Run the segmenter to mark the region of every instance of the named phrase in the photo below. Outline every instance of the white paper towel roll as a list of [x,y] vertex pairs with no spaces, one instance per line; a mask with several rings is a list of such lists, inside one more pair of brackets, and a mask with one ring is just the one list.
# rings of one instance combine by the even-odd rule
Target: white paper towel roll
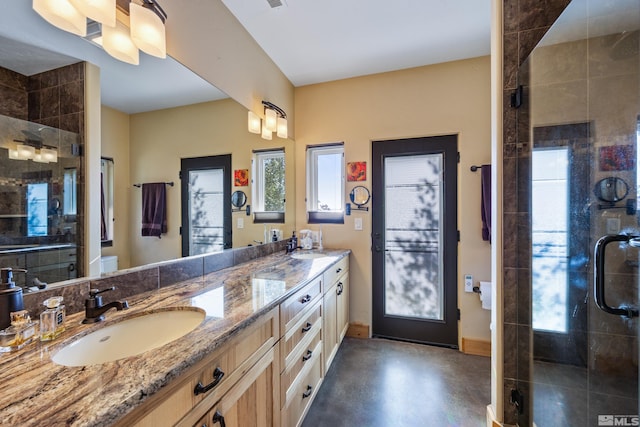
[[483,309],[491,310],[492,306],[491,299],[492,301],[491,288],[491,282],[484,282],[480,281],[480,297],[482,304]]

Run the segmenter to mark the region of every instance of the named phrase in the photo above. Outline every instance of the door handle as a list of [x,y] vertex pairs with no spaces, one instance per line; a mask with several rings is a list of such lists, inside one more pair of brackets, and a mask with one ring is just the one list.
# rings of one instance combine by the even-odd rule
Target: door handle
[[623,316],[631,318],[638,317],[639,313],[638,309],[631,307],[618,307],[616,308],[608,306],[605,299],[605,249],[608,244],[614,242],[628,242],[633,247],[640,247],[640,240],[639,236],[620,235],[607,235],[600,238],[596,243],[595,248],[594,287],[594,301],[597,307],[610,314]]

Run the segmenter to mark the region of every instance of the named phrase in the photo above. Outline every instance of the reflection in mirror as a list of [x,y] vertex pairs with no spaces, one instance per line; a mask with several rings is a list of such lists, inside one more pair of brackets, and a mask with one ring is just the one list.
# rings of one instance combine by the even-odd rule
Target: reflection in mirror
[[[102,248],[101,256],[118,256],[118,266],[123,269],[180,257],[179,227],[181,202],[179,192],[168,192],[169,233],[156,243],[140,237],[140,193],[127,191],[134,182],[173,181],[178,177],[180,158],[210,155],[233,154],[233,169],[250,169],[252,150],[287,146],[287,193],[295,195],[294,146],[291,140],[275,138],[273,143],[248,134],[246,127],[247,110],[172,58],[163,60],[147,56],[135,67],[110,58],[103,50],[77,37],[58,30],[44,21],[32,10],[30,2],[11,1],[0,15],[0,81],[6,71],[11,74],[11,82],[23,82],[22,88],[33,86],[23,83],[33,76],[39,77],[42,72],[58,73],[64,67],[85,78],[83,60],[99,68],[102,109],[99,126],[95,123],[84,123],[80,114],[78,129],[101,129],[101,152],[88,163],[92,169],[88,171],[78,149],[80,143],[68,147],[72,162],[64,158],[56,166],[62,176],[48,187],[46,200],[59,199],[62,207],[56,211],[58,218],[48,218],[49,229],[61,234],[32,237],[41,241],[57,239],[67,243],[83,242],[77,249],[100,247],[101,235],[96,226],[93,235],[84,236],[84,227],[75,223],[76,219],[100,213],[100,208],[85,213],[83,188],[90,181],[95,186],[86,189],[94,194],[99,193],[100,171],[97,165],[98,157],[105,156],[113,159],[113,211],[112,232],[107,234],[113,246]],[[276,229],[272,224],[256,225],[247,220],[243,228],[233,226],[233,247],[245,246],[263,238],[263,228],[282,231],[281,235],[290,234],[295,227],[295,198],[288,196],[285,207],[287,220]],[[25,92],[16,97],[8,93],[0,101],[0,114],[24,119],[31,116],[27,103],[29,98]],[[47,279],[51,283],[83,274],[83,254],[78,252],[79,265],[63,269],[66,276]],[[15,223],[23,220],[26,235],[26,185],[16,205],[21,207],[21,220],[10,219]],[[54,80],[81,90],[95,83],[69,81],[69,75],[61,74],[66,78]],[[53,165],[14,160],[34,172],[38,168],[44,170]],[[71,114],[65,117],[38,117],[38,121],[61,120],[77,117]],[[8,226],[0,230],[0,239],[4,241],[11,236]],[[50,105],[60,105],[60,111],[71,107],[56,100]],[[245,206],[250,203],[250,185],[242,191],[248,195]],[[43,124],[35,123],[26,130],[37,131]],[[20,133],[15,139],[24,139],[27,135]]]
[[350,209],[354,210],[359,210],[368,211],[368,207],[364,206],[370,201],[370,193],[368,189],[363,186],[355,186],[350,193],[350,201],[356,205],[356,207]]
[[111,246],[113,238],[114,206],[114,162],[113,158],[103,157],[101,159],[101,238],[102,246]]
[[629,194],[629,188],[626,182],[620,178],[616,177],[606,177],[597,182],[594,188],[594,193],[599,200],[614,203],[622,200]]

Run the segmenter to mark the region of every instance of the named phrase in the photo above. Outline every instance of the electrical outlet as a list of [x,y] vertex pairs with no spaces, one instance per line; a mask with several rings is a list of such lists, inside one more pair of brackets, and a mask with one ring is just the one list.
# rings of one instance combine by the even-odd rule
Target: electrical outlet
[[354,223],[354,228],[359,231],[363,230],[363,225],[362,218],[355,218]]
[[244,219],[242,218],[238,218],[237,221],[237,228],[239,229],[243,229],[244,227]]
[[467,275],[464,276],[465,290],[465,292],[473,292],[473,280],[472,275],[467,274]]

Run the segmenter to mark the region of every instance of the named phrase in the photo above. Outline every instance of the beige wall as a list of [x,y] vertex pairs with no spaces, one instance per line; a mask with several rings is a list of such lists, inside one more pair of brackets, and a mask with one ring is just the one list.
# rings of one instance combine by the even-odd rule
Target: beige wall
[[[163,260],[181,257],[181,237],[179,233],[181,222],[181,193],[179,175],[181,158],[198,157],[225,154],[232,154],[232,169],[251,169],[252,149],[285,148],[285,161],[287,166],[286,183],[286,194],[295,194],[294,169],[294,145],[292,141],[274,137],[271,142],[247,131],[247,109],[231,99],[131,115],[130,121],[130,208],[129,221],[131,225],[130,238],[131,265],[135,266]],[[131,187],[133,183],[155,182],[159,181],[174,182],[176,186],[167,188],[168,232],[160,239],[153,237],[140,236],[141,212],[141,194],[139,189]],[[262,241],[264,228],[262,224],[252,224],[251,218],[242,212],[233,213],[233,247],[246,246],[255,240]],[[293,197],[288,197],[286,223],[273,226],[284,230],[285,236],[291,234],[295,218]],[[232,187],[232,191],[241,190],[248,194],[248,204],[251,204],[251,186],[243,187]],[[244,221],[244,228],[239,229],[236,222],[241,217]]]
[[[480,174],[469,171],[470,165],[490,163],[490,57],[478,58],[296,88],[296,179],[298,183],[296,195],[297,228],[319,229],[317,225],[307,226],[305,212],[305,146],[311,144],[345,141],[345,161],[367,161],[368,169],[366,186],[371,189],[371,141],[376,140],[448,134],[458,134],[458,146],[461,156],[458,172],[458,223],[462,238],[458,248],[458,305],[461,310],[459,337],[490,340],[490,312],[482,309],[478,295],[464,292],[464,274],[473,274],[474,281],[490,280],[490,244],[481,240],[480,197]],[[356,212],[345,218],[345,225],[323,225],[324,244],[328,247],[352,248],[350,315],[350,321],[371,325],[372,291],[370,238],[371,228],[371,212]],[[364,230],[354,231],[354,220],[357,216],[363,218]],[[347,195],[356,183],[347,183]]]
[[130,115],[102,105],[101,116],[101,133],[102,139],[101,156],[114,158],[114,231],[113,246],[102,248],[102,256],[117,255],[119,269],[130,268],[130,239],[131,229],[129,216],[130,208],[130,195],[132,191],[131,182],[129,176],[129,148],[130,120]]
[[277,66],[220,0],[213,0],[194,2],[187,2],[180,0],[164,0],[163,7],[171,18],[167,20],[167,53],[244,106],[263,117],[262,100],[273,102],[285,110],[288,114],[289,136],[294,137],[294,87]]

